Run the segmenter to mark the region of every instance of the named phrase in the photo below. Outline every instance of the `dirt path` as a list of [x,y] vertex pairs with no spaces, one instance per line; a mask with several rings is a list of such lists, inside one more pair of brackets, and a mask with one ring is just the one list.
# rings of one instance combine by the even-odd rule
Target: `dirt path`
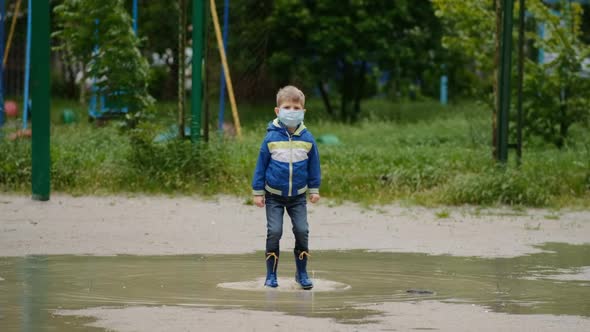
[[[263,249],[265,234],[264,210],[245,204],[242,200],[231,197],[220,197],[210,200],[193,197],[73,197],[54,194],[50,202],[36,202],[27,197],[0,194],[0,256],[22,256],[32,254],[83,254],[106,255],[118,254],[163,255],[201,253],[244,253]],[[590,243],[590,211],[569,211],[527,210],[519,213],[510,209],[478,210],[474,208],[431,209],[396,205],[365,209],[352,204],[333,206],[324,201],[309,208],[311,233],[310,246],[312,250],[329,249],[364,249],[395,252],[414,252],[468,256],[501,257],[517,256],[538,251],[534,246],[545,242]],[[590,319],[582,317],[545,315],[512,315],[489,312],[482,307],[464,304],[449,304],[433,301],[412,303],[391,303],[375,304],[373,309],[384,312],[375,322],[367,325],[344,325],[328,319],[289,316],[281,313],[240,310],[216,310],[207,308],[156,307],[92,308],[58,313],[66,315],[85,315],[98,318],[94,325],[119,331],[153,331],[168,330],[199,331],[203,325],[210,331],[287,331],[296,327],[300,331],[358,331],[430,329],[445,331],[565,331],[590,331]],[[285,252],[293,248],[293,238],[287,220],[281,246]]]
[[[73,197],[54,194],[50,202],[36,202],[27,197],[0,195],[0,252],[2,256],[21,256],[31,254],[92,254],[99,255],[122,254],[158,255],[198,253],[244,253],[264,249],[265,227],[265,210],[244,204],[242,200],[232,197],[220,197],[210,200],[186,197],[173,198],[163,197]],[[538,251],[533,245],[547,242],[590,243],[590,211],[552,213],[546,210],[528,210],[520,213],[507,209],[477,211],[473,208],[448,208],[449,218],[439,218],[441,209],[430,209],[415,207],[385,206],[367,210],[351,204],[331,207],[324,202],[310,207],[310,246],[311,250],[330,249],[364,249],[397,252],[415,252],[488,257],[515,256]],[[281,242],[282,250],[290,250],[293,246],[293,238],[287,221]]]

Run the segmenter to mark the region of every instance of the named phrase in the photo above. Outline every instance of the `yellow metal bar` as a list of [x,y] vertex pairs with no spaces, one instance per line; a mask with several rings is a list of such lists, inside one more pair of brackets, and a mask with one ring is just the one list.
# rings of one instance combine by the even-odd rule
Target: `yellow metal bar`
[[223,44],[221,31],[218,19],[216,7],[215,0],[210,0],[210,10],[214,25],[217,42],[220,55],[222,63],[224,70],[224,74],[226,81],[228,93],[232,110],[232,113],[237,136],[241,139],[241,127],[238,113],[234,95],[233,91],[233,87],[227,62],[224,45]]
[[16,22],[19,12],[20,12],[21,0],[17,0],[17,1],[14,14],[12,20],[10,30],[6,47],[3,57],[3,68],[6,64],[7,60],[11,46],[11,44],[16,24]]

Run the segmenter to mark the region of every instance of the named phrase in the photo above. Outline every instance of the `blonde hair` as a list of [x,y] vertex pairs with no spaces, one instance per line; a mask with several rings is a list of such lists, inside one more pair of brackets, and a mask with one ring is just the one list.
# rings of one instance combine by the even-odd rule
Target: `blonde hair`
[[284,102],[288,101],[293,102],[299,102],[303,107],[305,104],[305,97],[302,91],[292,85],[288,85],[280,89],[277,93],[277,106],[280,106]]

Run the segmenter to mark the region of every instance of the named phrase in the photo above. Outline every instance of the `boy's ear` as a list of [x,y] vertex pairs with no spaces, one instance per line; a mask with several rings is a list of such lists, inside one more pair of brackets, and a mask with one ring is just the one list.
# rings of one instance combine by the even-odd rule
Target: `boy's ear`
[[279,109],[280,108],[276,107],[274,109],[276,115],[278,116],[279,114]]

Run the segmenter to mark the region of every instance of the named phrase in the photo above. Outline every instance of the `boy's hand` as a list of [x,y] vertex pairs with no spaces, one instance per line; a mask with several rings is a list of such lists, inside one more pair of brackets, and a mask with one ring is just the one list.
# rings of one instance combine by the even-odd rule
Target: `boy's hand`
[[265,197],[262,195],[256,195],[255,197],[254,195],[253,201],[256,206],[261,208],[265,206]]
[[311,203],[315,203],[319,201],[320,199],[320,195],[318,194],[310,194],[309,199]]

